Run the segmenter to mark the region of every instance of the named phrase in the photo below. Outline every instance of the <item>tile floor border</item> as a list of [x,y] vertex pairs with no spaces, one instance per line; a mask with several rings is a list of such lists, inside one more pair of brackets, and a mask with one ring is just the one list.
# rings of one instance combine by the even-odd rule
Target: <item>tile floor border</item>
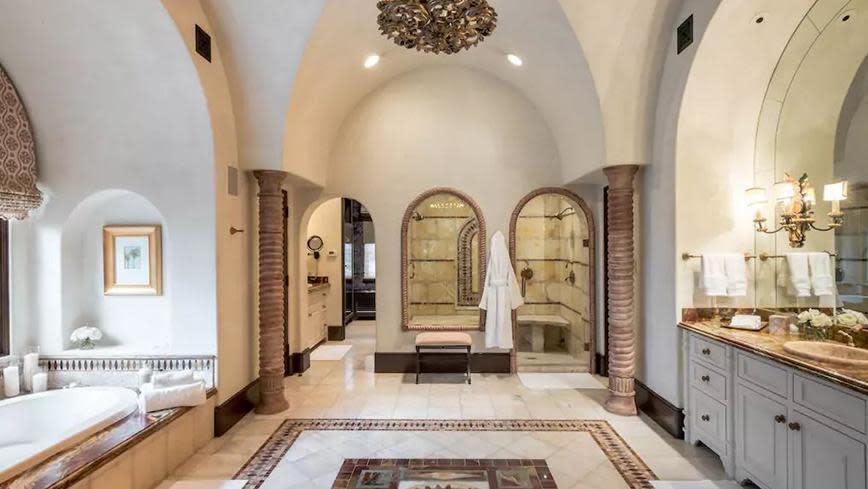
[[564,432],[584,432],[590,435],[631,489],[652,489],[651,481],[658,478],[648,466],[612,427],[607,421],[599,420],[403,420],[373,419],[287,419],[275,431],[258,451],[247,461],[233,478],[249,480],[245,489],[257,489],[262,485],[297,439],[303,432],[312,430],[319,431],[505,431],[528,432],[559,431]]

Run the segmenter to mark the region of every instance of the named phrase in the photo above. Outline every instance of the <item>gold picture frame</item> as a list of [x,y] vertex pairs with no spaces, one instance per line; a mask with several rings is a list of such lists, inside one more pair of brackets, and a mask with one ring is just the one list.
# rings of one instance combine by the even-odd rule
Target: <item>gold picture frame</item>
[[161,225],[112,225],[103,227],[104,283],[104,295],[147,296],[162,296],[162,264],[161,241]]

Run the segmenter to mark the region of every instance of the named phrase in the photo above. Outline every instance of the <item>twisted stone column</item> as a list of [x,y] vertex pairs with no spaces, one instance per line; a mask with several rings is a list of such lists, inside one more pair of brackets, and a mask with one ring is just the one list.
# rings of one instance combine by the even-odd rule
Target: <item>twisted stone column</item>
[[259,279],[259,400],[255,410],[258,414],[274,414],[288,409],[289,405],[284,394],[284,344],[286,340],[284,332],[284,292],[283,259],[285,244],[283,238],[284,217],[281,184],[287,175],[284,171],[262,170],[253,172],[259,184],[258,200],[259,204],[259,255],[258,259]]
[[635,369],[634,291],[634,219],[633,190],[634,176],[639,167],[635,165],[620,165],[603,169],[609,181],[609,198],[607,218],[608,245],[607,262],[608,315],[609,329],[608,350],[609,394],[604,406],[608,411],[621,415],[636,415],[634,379]]

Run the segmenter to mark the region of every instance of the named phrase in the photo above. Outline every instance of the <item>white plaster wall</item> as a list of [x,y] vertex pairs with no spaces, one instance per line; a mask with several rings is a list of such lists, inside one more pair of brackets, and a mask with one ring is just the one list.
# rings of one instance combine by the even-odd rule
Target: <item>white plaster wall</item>
[[[678,373],[680,353],[677,322],[680,318],[680,311],[677,303],[675,278],[679,267],[683,267],[676,245],[676,178],[675,142],[684,88],[699,45],[718,4],[717,1],[687,0],[674,18],[662,73],[654,125],[653,149],[650,164],[642,168],[637,177],[638,183],[636,200],[641,212],[638,217],[639,236],[638,271],[640,289],[637,320],[638,351],[637,378],[652,390],[677,406],[680,402],[680,385]],[[693,14],[694,43],[680,54],[676,53],[675,27]]]
[[104,294],[103,226],[121,223],[127,225],[161,225],[162,246],[170,251],[171,231],[166,227],[159,211],[141,196],[121,191],[105,191],[90,197],[76,208],[62,229],[62,265],[60,271],[62,279],[62,317],[61,340],[68,349],[76,347],[69,342],[69,335],[76,328],[86,323],[98,326],[105,335],[99,346],[112,347],[115,351],[130,349],[137,353],[152,353],[169,351],[172,339],[171,320],[172,297],[174,288],[173,257],[170,252],[162,252],[163,296],[108,296]]
[[[124,189],[145,197],[162,213],[173,238],[164,253],[173,257],[173,273],[178,285],[172,288],[171,353],[214,353],[216,349],[214,158],[207,108],[195,69],[170,17],[159,3],[121,2],[72,2],[60,4],[15,0],[1,0],[0,5],[0,58],[19,90],[34,126],[41,181],[48,202],[29,224],[13,224],[13,249],[28,248],[27,256],[15,257],[13,281],[17,290],[12,322],[17,345],[39,343],[46,353],[63,349],[62,326],[61,227],[74,207],[87,196],[104,189]],[[126,314],[137,315],[135,308]]]
[[[414,334],[401,332],[400,289],[400,239],[401,219],[407,205],[419,194],[433,187],[444,186],[456,188],[469,194],[482,208],[489,234],[499,230],[507,234],[510,214],[519,200],[531,190],[544,186],[557,186],[561,180],[560,162],[553,137],[535,107],[512,87],[489,75],[468,69],[443,67],[414,72],[391,81],[364,99],[345,121],[332,156],[333,169],[325,192],[330,195],[342,195],[357,199],[369,209],[377,226],[377,258],[378,270],[377,293],[377,351],[402,351],[410,349]],[[475,349],[483,350],[482,334],[474,334]]]
[[[255,350],[258,331],[253,308],[255,293],[253,277],[253,246],[255,230],[252,204],[255,187],[251,174],[238,170],[237,195],[228,194],[229,167],[239,168],[236,122],[224,62],[224,52],[215,35],[215,28],[197,0],[163,0],[163,4],[172,17],[196,69],[207,104],[213,143],[216,222],[217,281],[216,285],[217,305],[218,402],[223,402],[257,377],[258,357]],[[195,52],[195,27],[196,23],[212,35],[211,62],[207,61]],[[229,231],[232,226],[245,232],[233,235]]]
[[308,255],[309,250],[304,249],[307,266],[307,275],[327,276],[330,284],[326,304],[328,309],[327,316],[328,325],[338,326],[343,324],[342,297],[343,272],[342,263],[342,199],[334,198],[323,203],[314,210],[307,228],[307,232],[304,238],[306,242],[311,236],[316,235],[320,236],[324,243],[319,260],[315,260],[312,255]]

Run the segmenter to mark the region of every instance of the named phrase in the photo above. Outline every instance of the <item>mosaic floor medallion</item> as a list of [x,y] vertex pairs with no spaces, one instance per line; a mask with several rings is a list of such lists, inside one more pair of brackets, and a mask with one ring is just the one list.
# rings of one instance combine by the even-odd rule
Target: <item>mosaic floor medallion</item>
[[345,461],[333,485],[333,489],[558,489],[544,460],[468,459],[427,460],[423,459],[351,459]]
[[[248,480],[245,489],[258,489],[274,470],[300,435],[306,431],[450,431],[579,432],[588,433],[631,489],[654,489],[649,481],[656,480],[656,476],[606,421],[588,420],[577,421],[567,420],[338,420],[322,419],[301,420],[289,419],[282,423],[261,448],[255,453],[234,478]],[[351,489],[544,489],[557,487],[544,460],[428,459],[346,459],[332,488]]]

